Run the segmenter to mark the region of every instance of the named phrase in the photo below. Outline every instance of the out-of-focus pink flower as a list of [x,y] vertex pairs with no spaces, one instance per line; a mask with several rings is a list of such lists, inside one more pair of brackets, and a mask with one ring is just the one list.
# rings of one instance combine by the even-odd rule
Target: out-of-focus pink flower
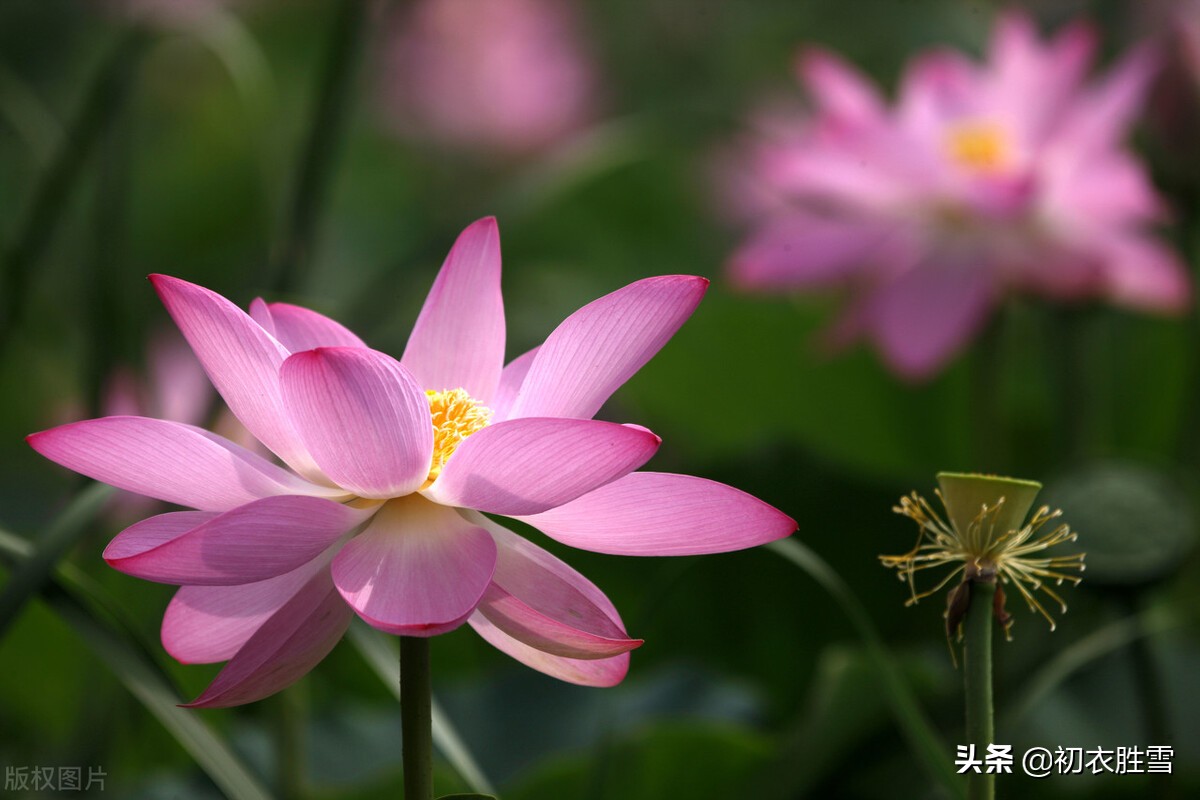
[[188,424],[199,424],[203,422],[213,398],[212,390],[201,366],[184,340],[172,331],[154,336],[147,350],[146,366],[144,380],[126,366],[115,369],[106,387],[103,400],[104,412],[109,415],[140,414]]
[[1182,58],[1191,74],[1196,86],[1200,88],[1200,0],[1172,0],[1169,6],[1170,12],[1166,24],[1167,30],[1173,30],[1177,35]]
[[521,153],[542,147],[578,129],[589,119],[595,99],[596,79],[593,63],[585,50],[575,5],[569,0],[422,0],[401,16],[385,55],[381,92],[384,108],[399,131],[419,134],[456,146],[509,153]]
[[[102,401],[102,412],[108,416],[143,415],[192,425],[203,424],[215,396],[201,366],[182,337],[172,331],[154,336],[148,346],[144,374],[140,374],[124,364],[113,370],[105,386]],[[144,496],[127,492],[118,492],[109,508],[115,518],[126,523],[153,510],[157,502]],[[241,427],[226,412],[224,428],[231,433]],[[248,445],[243,428],[239,444]],[[77,419],[83,414],[74,414],[68,418]]]
[[802,53],[797,68],[814,106],[802,121],[771,126],[772,138],[750,144],[734,191],[759,212],[757,228],[730,259],[729,274],[736,284],[747,289],[848,289],[849,306],[830,332],[833,342],[865,337],[876,343],[887,363],[902,375],[919,379],[937,370],[976,332],[1007,292],[1032,293],[1059,299],[1097,298],[1140,309],[1177,313],[1191,300],[1187,273],[1175,254],[1147,230],[1165,217],[1163,207],[1138,160],[1121,145],[1155,64],[1149,49],[1134,49],[1100,80],[1084,82],[1096,40],[1091,28],[1076,24],[1043,43],[1026,17],[1012,13],[999,19],[985,64],[975,63],[955,51],[936,51],[917,58],[904,72],[897,100],[889,105],[862,76],[831,53],[813,49]]
[[1179,165],[1187,165],[1200,125],[1200,0],[1148,0],[1137,5],[1139,26],[1145,37],[1154,41],[1164,63],[1152,88],[1147,115],[1157,134],[1164,139],[1168,156],[1179,155],[1179,163],[1168,165],[1178,172]]
[[583,685],[612,685],[623,679],[633,647],[615,608],[593,584],[555,557],[483,516],[482,512],[515,517],[572,546],[613,554],[676,555],[738,550],[789,535],[796,523],[780,511],[732,487],[691,476],[633,471],[651,458],[661,440],[641,427],[591,419],[608,397],[658,351],[695,309],[708,285],[701,277],[671,276],[642,279],[571,314],[540,346],[504,366],[505,324],[501,295],[499,239],[495,220],[484,219],[463,231],[432,287],[400,361],[368,347],[344,326],[307,309],[255,300],[248,316],[220,295],[174,278],[153,275],[152,282],[218,390],[241,422],[291,469],[286,469],[199,427],[142,417],[109,417],[62,426],[28,437],[37,452],[75,471],[134,492],[197,509],[153,516],[121,532],[104,552],[111,566],[140,578],[182,585],[164,616],[162,636],[165,649],[183,663],[230,661],[193,706],[228,706],[263,698],[301,677],[329,652],[356,613],[381,631],[429,637],[468,622],[491,644],[538,670]]

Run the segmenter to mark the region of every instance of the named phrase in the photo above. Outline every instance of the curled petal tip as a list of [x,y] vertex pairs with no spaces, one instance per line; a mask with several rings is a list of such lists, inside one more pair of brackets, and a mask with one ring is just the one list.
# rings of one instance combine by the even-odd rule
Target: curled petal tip
[[656,446],[661,445],[662,441],[662,438],[648,428],[639,424],[633,423],[622,423],[623,427],[634,430],[653,438]]
[[710,279],[702,276],[690,275],[682,275],[664,276],[664,279],[673,280],[679,280],[683,282],[689,282],[694,284],[702,290],[706,290],[711,283]]
[[150,273],[147,278],[155,289],[161,294],[164,288],[179,284],[186,283],[186,281],[161,273]]

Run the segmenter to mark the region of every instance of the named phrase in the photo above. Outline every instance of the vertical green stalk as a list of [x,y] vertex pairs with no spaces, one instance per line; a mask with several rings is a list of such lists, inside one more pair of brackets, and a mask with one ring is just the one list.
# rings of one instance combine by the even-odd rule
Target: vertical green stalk
[[[967,742],[975,746],[975,758],[983,760],[987,752],[987,747],[994,742],[994,713],[992,683],[992,623],[995,582],[971,582],[971,599],[964,626],[964,670]],[[994,774],[968,772],[968,800],[991,800],[995,797]]]
[[301,284],[311,259],[316,235],[318,212],[327,195],[334,157],[344,128],[358,60],[365,34],[369,0],[338,0],[328,55],[306,140],[298,161],[290,209],[283,233],[272,258],[272,281],[277,291],[286,292]]
[[148,34],[135,28],[124,36],[96,73],[86,91],[83,102],[52,160],[34,190],[30,203],[11,244],[5,251],[0,262],[0,350],[8,344],[24,310],[31,277],[65,211],[69,197],[93,148],[116,114],[133,80],[137,63],[150,41]]
[[400,696],[402,724],[404,800],[433,800],[432,756],[433,752],[432,731],[430,644],[429,638],[400,636]]
[[[1132,663],[1133,675],[1147,740],[1151,744],[1174,742],[1170,721],[1170,701],[1166,695],[1165,682],[1162,669],[1156,658],[1151,645],[1151,637],[1143,635],[1129,641],[1129,653]],[[1130,618],[1146,618],[1148,614],[1144,607],[1140,593],[1135,590],[1128,590],[1120,595],[1121,604],[1128,610]],[[1173,797],[1172,775],[1162,775],[1162,797]]]
[[306,794],[305,754],[306,746],[305,724],[308,704],[303,685],[298,683],[283,690],[275,700],[276,748],[276,788],[282,800],[298,800]]
[[800,568],[816,581],[838,604],[863,643],[880,680],[883,691],[899,728],[928,773],[954,798],[962,797],[961,782],[947,753],[945,745],[922,710],[913,691],[899,670],[896,659],[887,648],[858,597],[833,569],[812,550],[795,538],[789,537],[763,546]]

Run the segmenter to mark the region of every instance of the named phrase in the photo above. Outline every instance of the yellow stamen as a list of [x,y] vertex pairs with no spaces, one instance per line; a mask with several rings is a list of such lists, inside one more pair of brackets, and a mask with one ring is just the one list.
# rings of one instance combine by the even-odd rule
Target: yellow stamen
[[961,123],[951,128],[946,135],[946,149],[951,160],[971,171],[988,173],[1000,171],[1012,162],[1012,148],[1010,138],[1002,127],[994,123],[977,121]]
[[437,391],[425,391],[429,400],[434,434],[433,456],[426,486],[434,481],[459,444],[467,437],[489,424],[493,411],[475,400],[462,388]]
[[[912,549],[905,554],[879,557],[884,566],[897,570],[898,577],[909,585],[910,597],[905,605],[911,605],[939,591],[961,574],[966,582],[986,572],[1005,585],[1013,585],[1032,611],[1044,617],[1054,630],[1055,621],[1037,594],[1042,593],[1066,612],[1066,605],[1061,596],[1048,586],[1046,582],[1080,584],[1081,578],[1062,570],[1084,570],[1084,554],[1078,553],[1046,557],[1036,555],[1051,547],[1076,540],[1076,535],[1066,524],[1059,524],[1048,533],[1039,533],[1044,526],[1062,514],[1043,505],[1024,525],[1007,530],[998,529],[996,522],[1007,501],[1001,496],[992,505],[983,504],[964,532],[943,519],[923,497],[915,492],[900,500],[894,511],[913,520],[918,525],[918,538]],[[953,565],[953,570],[930,589],[918,592],[915,580],[916,572]]]

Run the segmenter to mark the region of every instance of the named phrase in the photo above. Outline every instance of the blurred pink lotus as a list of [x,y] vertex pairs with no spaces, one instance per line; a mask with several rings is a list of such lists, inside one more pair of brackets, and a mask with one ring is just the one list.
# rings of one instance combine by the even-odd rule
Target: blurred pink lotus
[[259,700],[303,676],[334,647],[355,613],[380,630],[408,636],[435,636],[468,622],[491,644],[540,671],[574,683],[605,686],[621,681],[638,640],[628,637],[615,607],[591,582],[549,553],[483,516],[482,512],[515,517],[574,547],[614,554],[677,555],[737,550],[786,536],[797,527],[788,516],[734,488],[692,476],[633,471],[652,457],[661,440],[643,427],[592,420],[604,401],[658,351],[695,309],[708,285],[702,277],[666,276],[642,280],[593,302],[569,317],[540,346],[504,366],[505,320],[500,290],[499,238],[495,220],[484,219],[464,230],[435,281],[400,361],[368,347],[344,326],[302,307],[254,301],[249,315],[209,290],[171,277],[153,276],[154,285],[221,395],[238,417],[290,470],[201,428],[151,418],[118,416],[69,424],[28,437],[35,450],[59,464],[124,489],[199,510],[159,514],[125,529],[104,550],[109,565],[140,578],[181,585],[164,616],[162,636],[165,649],[183,663],[230,661],[193,706],[228,706]]
[[570,0],[422,0],[398,17],[398,26],[386,50],[381,91],[385,109],[399,131],[423,135],[455,146],[515,154],[537,149],[575,131],[589,120],[595,98],[595,71],[582,40],[576,5]]
[[108,415],[141,414],[189,424],[203,424],[215,396],[201,366],[182,337],[173,331],[163,331],[153,337],[147,349],[145,376],[141,377],[127,366],[115,368],[106,386],[103,400],[104,412]]
[[1164,63],[1152,88],[1147,116],[1155,131],[1164,141],[1167,159],[1176,158],[1167,165],[1176,178],[1180,172],[1193,172],[1190,155],[1200,128],[1200,0],[1149,0],[1138,5],[1138,27],[1146,38],[1152,39]]
[[872,339],[894,371],[917,379],[935,372],[976,333],[1007,293],[1032,293],[1060,300],[1097,298],[1143,310],[1178,313],[1191,301],[1188,275],[1178,257],[1147,230],[1166,216],[1141,164],[1121,144],[1156,63],[1148,49],[1134,49],[1100,81],[1083,82],[1096,43],[1092,29],[1076,23],[1043,44],[1026,17],[1011,13],[999,19],[985,64],[976,64],[955,51],[936,51],[918,57],[904,72],[897,101],[890,106],[860,74],[829,52],[810,48],[801,55],[797,69],[815,108],[801,119],[772,118],[766,137],[751,144],[740,158],[742,172],[728,188],[745,212],[756,214],[757,228],[729,259],[730,279],[745,289],[802,290],[847,289],[850,303],[830,332],[831,342]]
[[1200,88],[1200,0],[1173,0],[1170,6],[1170,16],[1166,23],[1167,30],[1172,30],[1177,34],[1182,57],[1191,73],[1196,86]]

